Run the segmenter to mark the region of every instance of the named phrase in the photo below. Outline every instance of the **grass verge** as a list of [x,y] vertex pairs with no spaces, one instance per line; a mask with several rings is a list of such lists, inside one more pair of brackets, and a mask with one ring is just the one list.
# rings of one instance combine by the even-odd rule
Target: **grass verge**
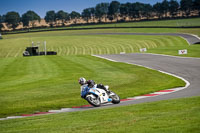
[[194,133],[198,133],[200,129],[199,125],[200,123],[200,107],[199,100],[200,102],[200,97],[192,97],[190,98],[186,98],[155,102],[142,104],[132,105],[127,106],[104,109],[85,111],[66,113],[56,114],[52,115],[40,116],[18,119],[7,120],[5,121],[0,121],[0,128],[2,133],[6,133],[10,132],[15,133],[21,132],[26,133],[46,133],[46,132],[50,133],[75,132],[79,133],[80,132],[96,133],[101,132],[125,132],[138,133],[151,132],[158,133],[162,132],[167,133],[177,132],[186,133],[190,132]]
[[[56,31],[54,32],[32,33],[28,34],[8,35],[2,40],[0,40],[0,57],[4,58],[5,57],[21,57],[23,52],[27,46],[30,46],[32,41],[36,42],[34,43],[40,42],[47,41],[47,50],[52,51],[56,51],[60,55],[80,55],[103,54],[118,54],[121,52],[132,53],[138,53],[140,49],[145,47],[149,50],[147,51],[153,53],[158,53],[174,55],[178,55],[178,50],[184,49],[188,49],[188,54],[182,56],[196,57],[200,57],[200,49],[199,45],[188,45],[186,41],[180,37],[166,36],[153,36],[131,35],[85,35],[81,34],[85,31],[75,31],[71,33],[67,31]],[[101,30],[96,30],[92,31],[88,31],[85,33],[94,33],[101,32]],[[143,29],[138,29],[137,28],[138,32]],[[114,32],[114,30],[111,31]]]

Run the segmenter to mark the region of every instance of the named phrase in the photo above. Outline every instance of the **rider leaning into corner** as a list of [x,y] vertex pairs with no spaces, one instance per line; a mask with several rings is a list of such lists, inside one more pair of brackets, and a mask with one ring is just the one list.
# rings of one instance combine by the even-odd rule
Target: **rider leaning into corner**
[[106,87],[102,84],[94,84],[96,83],[92,80],[86,80],[86,79],[82,77],[78,79],[80,80],[78,81],[81,86],[81,97],[84,98],[85,98],[86,95],[90,88],[94,88],[92,87],[96,86],[96,88],[102,89],[106,91],[107,93],[111,92],[108,90],[108,87]]

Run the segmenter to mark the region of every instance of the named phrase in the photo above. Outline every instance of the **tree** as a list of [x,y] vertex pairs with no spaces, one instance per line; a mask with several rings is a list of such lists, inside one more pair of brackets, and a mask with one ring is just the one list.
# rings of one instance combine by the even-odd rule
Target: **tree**
[[30,10],[28,11],[22,15],[22,21],[24,26],[29,26],[29,22],[31,22],[31,24],[34,28],[35,24],[35,21],[38,21],[36,20],[40,21],[41,20],[40,16],[33,11]]
[[2,15],[1,18],[1,23],[4,23],[6,19],[6,15]]
[[159,18],[159,20],[162,16],[162,4],[158,2],[157,3],[153,5],[153,8]]
[[166,18],[167,16],[167,14],[169,10],[169,2],[167,0],[163,0],[162,4],[161,2],[162,8],[162,12],[165,16]]
[[185,11],[186,16],[189,16],[193,6],[193,0],[181,0],[180,3],[181,9],[184,13]]
[[128,2],[124,5],[126,6],[128,11],[128,15],[126,15],[130,18],[132,18],[132,4]]
[[82,14],[82,18],[87,21],[87,24],[90,18],[91,20],[91,15],[92,17],[90,8],[87,8],[83,10]]
[[14,29],[18,26],[20,21],[20,17],[19,13],[12,11],[13,12],[8,12],[5,17],[5,22],[8,22],[6,23],[11,24],[13,29]]
[[148,18],[152,16],[153,8],[150,4],[143,4],[142,9],[142,15],[148,19],[150,19]]
[[102,13],[105,19],[105,21],[107,21],[107,17],[108,11],[109,3],[101,3],[101,7]]
[[143,8],[143,4],[139,2],[135,2],[137,3],[132,3],[131,6],[130,10],[131,14],[131,17],[134,18],[140,18],[142,14]]
[[126,5],[128,8],[128,14],[129,18],[133,19],[134,17],[135,19],[135,10],[134,3],[126,3]]
[[121,18],[122,16],[124,21],[125,21],[127,16],[128,16],[129,12],[129,9],[127,5],[125,4],[121,4],[120,7],[120,12]]
[[69,14],[70,18],[70,19],[74,19],[74,22],[77,23],[77,18],[78,20],[81,16],[80,13],[73,11]]
[[[3,24],[1,22],[0,25],[0,32],[3,27]],[[1,39],[1,38],[0,37],[0,39]]]
[[101,4],[97,4],[95,8],[95,15],[99,20],[100,23],[101,21],[101,19],[104,15],[105,17],[105,22],[107,17],[108,16],[106,16],[108,12],[108,9],[109,3],[99,3]]
[[177,16],[178,9],[179,7],[179,3],[175,0],[170,0],[169,5],[169,11],[171,16],[174,17],[176,14]]
[[117,1],[112,1],[109,6],[108,9],[108,14],[109,18],[111,21],[116,18],[117,18],[118,21],[118,16],[117,16],[120,11],[120,3]]
[[51,11],[46,12],[46,14],[45,18],[44,18],[47,23],[50,23],[51,27],[53,27],[53,23],[54,23],[56,19],[56,15],[55,11],[51,10]]
[[69,14],[68,13],[63,11],[64,10],[61,10],[56,13],[56,18],[57,20],[61,20],[62,22],[63,27],[64,26],[64,22],[67,20],[69,20]]
[[93,7],[91,8],[90,9],[91,15],[93,19],[93,22],[95,22],[95,8]]
[[194,0],[193,7],[193,8],[199,12],[199,17],[200,15],[200,0]]
[[[70,14],[66,12],[65,13],[65,21],[69,21],[70,19]],[[79,15],[80,15],[80,14],[79,13]]]

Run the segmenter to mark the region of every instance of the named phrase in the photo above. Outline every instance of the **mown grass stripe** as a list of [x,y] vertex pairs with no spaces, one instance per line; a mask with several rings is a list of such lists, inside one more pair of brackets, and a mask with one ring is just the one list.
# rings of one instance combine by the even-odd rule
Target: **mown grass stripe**
[[134,50],[133,46],[129,43],[126,44],[128,45],[130,49],[130,53],[133,53],[134,51]]
[[20,51],[22,51],[22,48],[19,48],[18,53],[17,51],[14,57],[17,57],[18,55],[24,53]]
[[[74,36],[75,35],[68,36],[64,35],[68,32],[64,32],[63,31],[62,36],[51,36],[51,38],[47,38],[45,35],[43,38],[42,34],[46,35],[49,34],[53,35],[53,33],[39,33],[42,35],[36,37],[32,36],[32,40],[36,42],[38,42],[34,40],[47,40],[47,48],[58,53],[58,55],[80,55],[101,54],[113,54],[123,52],[129,53],[134,52],[138,52],[140,48],[146,47],[149,49],[155,49],[160,50],[167,46],[170,46],[170,49],[176,46],[183,47],[184,45],[187,46],[185,41],[181,38],[180,37],[162,36],[146,36],[118,35],[101,35],[103,36],[94,35],[88,36],[90,35]],[[5,40],[1,40],[0,44],[4,50],[2,51],[0,56],[3,57],[21,57],[23,51],[20,51],[19,48],[24,49],[27,45],[27,43],[25,47],[25,43],[27,42],[26,37],[22,37],[24,38],[12,38]],[[1,43],[3,41],[8,42],[13,45],[8,47]],[[14,46],[10,39],[14,39],[14,42],[16,42],[16,46],[15,44]],[[13,48],[11,52],[9,49],[10,47]],[[176,53],[174,50],[174,54]],[[56,31],[54,34],[57,33]]]
[[154,41],[150,40],[149,40],[145,42],[147,43],[147,44],[152,46],[152,48],[156,48],[157,46]]
[[69,47],[66,46],[67,51],[66,55],[69,55],[70,49],[69,51]]

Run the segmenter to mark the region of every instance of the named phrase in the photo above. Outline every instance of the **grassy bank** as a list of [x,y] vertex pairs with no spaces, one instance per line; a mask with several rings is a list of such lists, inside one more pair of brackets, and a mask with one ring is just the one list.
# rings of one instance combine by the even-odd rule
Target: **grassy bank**
[[0,59],[0,117],[23,114],[24,113],[32,113],[36,111],[46,111],[52,109],[57,109],[65,107],[70,107],[78,105],[84,105],[88,103],[80,98],[80,87],[78,84],[78,78],[83,76],[88,79],[92,79],[99,83],[108,84],[112,90],[118,94],[122,98],[123,98],[145,94],[159,90],[171,88],[186,85],[183,81],[174,77],[160,73],[156,71],[143,68],[132,65],[121,63],[112,62],[94,57],[88,56],[50,56],[44,57],[32,57],[24,58],[20,57],[16,58],[6,58]]
[[58,31],[50,32],[32,33],[26,34],[6,35],[3,40],[0,40],[0,57],[22,57],[22,54],[26,47],[31,45],[31,42],[34,41],[35,43],[40,42],[47,41],[47,50],[52,51],[56,51],[60,55],[80,55],[103,54],[119,54],[120,52],[133,53],[139,52],[140,48],[146,47],[149,52],[167,54],[174,55],[178,55],[178,50],[183,49],[188,49],[188,55],[183,55],[185,56],[196,57],[200,57],[200,50],[199,45],[193,45],[189,46],[185,40],[179,37],[167,36],[155,36],[121,35],[87,35],[87,33],[110,32],[151,32],[151,33],[155,32],[159,32],[158,29],[153,29],[149,31],[146,29],[130,29],[121,29],[116,30],[100,30],[78,31]]
[[36,133],[49,133],[78,132],[93,132],[125,132],[138,133],[151,132],[158,133],[163,132],[168,133],[177,132],[186,133],[190,132],[194,133],[198,133],[200,129],[199,125],[200,123],[199,116],[200,118],[200,107],[199,100],[200,102],[200,97],[194,97],[192,98],[188,98],[172,100],[162,101],[150,103],[134,105],[106,109],[102,109],[69,113],[64,113],[52,115],[41,116],[18,119],[8,120],[4,121],[0,121],[0,128],[2,133],[6,133],[10,132],[15,133]]

